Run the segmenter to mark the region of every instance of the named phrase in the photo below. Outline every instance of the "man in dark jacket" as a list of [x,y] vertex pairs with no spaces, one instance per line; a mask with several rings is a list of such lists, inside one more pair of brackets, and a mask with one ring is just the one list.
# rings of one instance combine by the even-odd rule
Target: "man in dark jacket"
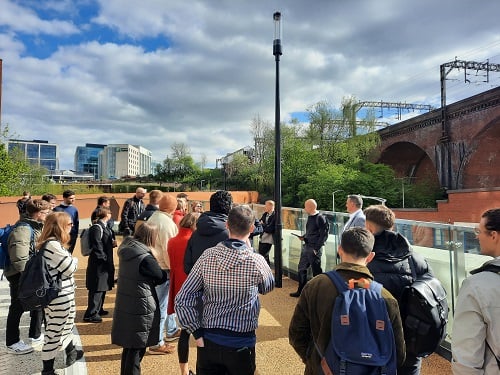
[[226,226],[227,216],[232,206],[233,201],[230,192],[223,190],[219,190],[212,194],[210,198],[210,210],[201,214],[197,222],[196,230],[192,235],[187,246],[184,259],[184,269],[187,275],[190,272],[195,263],[201,255],[203,251],[214,246],[220,242],[229,238],[229,234]]
[[[323,273],[308,282],[301,293],[289,326],[289,342],[306,365],[304,374],[311,375],[321,374],[321,360],[318,350],[323,354],[331,338],[331,318],[336,299],[339,294],[337,289],[328,276]],[[339,249],[342,261],[335,269],[344,280],[365,278],[373,281],[373,277],[366,265],[375,256],[371,251],[374,241],[372,234],[365,228],[355,227],[343,232]],[[393,328],[398,366],[403,363],[405,356],[405,350],[402,324],[397,301],[384,287],[381,294],[386,303],[388,315]]]
[[[432,271],[424,258],[418,254],[413,252],[409,243],[405,237],[398,233],[391,231],[395,222],[395,217],[394,212],[384,205],[373,205],[363,210],[366,217],[366,227],[370,232],[374,234],[375,240],[373,250],[376,256],[367,266],[377,282],[382,284],[397,300],[400,305],[402,293],[405,287],[410,285],[413,281],[412,271],[410,265],[412,260],[417,277],[427,273],[432,275]],[[422,359],[408,354],[404,366],[398,369],[398,374],[407,375],[419,375]]]
[[140,214],[144,211],[145,207],[143,201],[143,199],[146,194],[147,190],[141,187],[137,187],[135,195],[131,198],[127,199],[124,204],[121,214],[119,229],[124,235],[131,235],[134,233],[136,221]]
[[265,203],[265,211],[260,220],[260,222],[263,228],[263,232],[260,239],[258,251],[265,259],[268,264],[270,264],[269,254],[272,246],[274,243],[274,237],[276,222],[274,209],[275,207],[275,202],[272,200],[267,200]]
[[71,190],[65,190],[63,193],[63,203],[53,209],[54,212],[66,212],[71,218],[73,223],[71,228],[70,235],[70,239],[68,251],[72,254],[78,238],[79,230],[79,216],[78,209],[74,206],[75,196],[75,192]]
[[299,282],[297,291],[289,294],[292,297],[299,297],[303,288],[307,282],[307,272],[309,267],[312,267],[313,276],[316,276],[322,273],[321,262],[322,248],[328,238],[328,224],[327,220],[317,209],[317,205],[316,201],[312,199],[307,199],[304,204],[304,210],[309,215],[306,225],[306,233],[298,238],[303,242],[302,249],[298,266],[298,276]]
[[137,230],[138,226],[149,219],[155,211],[159,210],[159,205],[160,201],[163,196],[163,192],[159,190],[152,190],[149,194],[149,202],[142,213],[138,217],[135,226],[135,230]]

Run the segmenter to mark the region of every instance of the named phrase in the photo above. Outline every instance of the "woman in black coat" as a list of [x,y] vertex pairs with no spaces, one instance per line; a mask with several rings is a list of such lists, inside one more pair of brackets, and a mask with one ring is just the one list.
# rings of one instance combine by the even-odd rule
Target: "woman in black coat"
[[89,228],[89,243],[91,250],[89,257],[86,275],[86,286],[88,290],[88,307],[84,315],[83,320],[87,322],[96,323],[102,322],[102,316],[109,314],[103,308],[106,291],[111,290],[114,285],[114,276],[115,270],[113,256],[114,236],[107,223],[111,216],[111,211],[105,207],[100,207],[96,210],[97,222]]
[[158,229],[156,225],[146,221],[136,229],[133,237],[126,237],[118,249],[119,263],[119,272],[118,283],[111,335],[111,339],[113,344],[123,347],[121,362],[121,375],[137,375],[141,373],[141,362],[146,350],[146,347],[156,345],[158,341],[160,321],[160,315],[158,299],[155,286],[162,284],[169,278],[167,272],[161,269],[151,252],[155,245]]

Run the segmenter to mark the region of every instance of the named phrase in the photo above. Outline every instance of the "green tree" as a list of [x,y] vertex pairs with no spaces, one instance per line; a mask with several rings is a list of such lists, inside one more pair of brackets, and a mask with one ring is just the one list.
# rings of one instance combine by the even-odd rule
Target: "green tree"
[[32,195],[41,194],[47,191],[48,181],[46,177],[47,171],[45,168],[31,164],[24,158],[24,154],[19,150],[12,150],[9,152],[6,147],[6,141],[14,136],[10,134],[8,126],[4,126],[0,131],[0,195],[4,196],[19,195],[24,191],[30,191]]

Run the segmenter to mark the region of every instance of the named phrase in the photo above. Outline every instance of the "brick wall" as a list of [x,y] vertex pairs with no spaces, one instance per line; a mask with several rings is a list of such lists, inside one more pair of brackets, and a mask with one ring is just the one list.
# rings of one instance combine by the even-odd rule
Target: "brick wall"
[[[133,193],[116,193],[114,194],[77,194],[75,204],[79,211],[79,217],[83,219],[90,218],[91,213],[95,208],[97,204],[97,199],[99,196],[106,195],[111,198],[111,208],[114,220],[119,220],[119,215],[125,200],[133,196]],[[14,223],[18,220],[19,216],[16,204],[19,197],[0,197],[0,227]],[[259,198],[258,192],[254,191],[231,191],[235,203],[257,203]],[[214,192],[187,192],[189,200],[209,201],[210,195]],[[62,194],[58,197],[58,205],[62,200]],[[168,193],[175,196],[179,192],[172,192]],[[146,196],[145,203],[149,202]],[[205,208],[208,211],[208,202]],[[41,197],[34,196],[35,199]]]
[[443,223],[466,222],[476,223],[480,221],[481,214],[488,209],[493,208],[500,208],[500,189],[487,190],[469,190],[453,191],[448,193],[448,201],[438,201],[438,208],[434,210],[412,209],[394,209],[397,218],[410,220],[439,222]]

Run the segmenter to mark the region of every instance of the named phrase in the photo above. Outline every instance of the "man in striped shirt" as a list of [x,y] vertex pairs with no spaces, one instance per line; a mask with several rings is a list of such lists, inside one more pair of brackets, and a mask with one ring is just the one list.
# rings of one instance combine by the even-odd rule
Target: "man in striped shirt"
[[180,324],[195,336],[197,347],[197,374],[220,373],[244,375],[254,374],[256,368],[255,359],[256,330],[260,308],[258,294],[266,294],[274,288],[274,277],[268,264],[262,256],[254,252],[248,239],[254,228],[254,213],[248,205],[240,205],[230,209],[227,224],[229,234],[229,239],[205,250],[192,269],[175,300],[175,308]]

